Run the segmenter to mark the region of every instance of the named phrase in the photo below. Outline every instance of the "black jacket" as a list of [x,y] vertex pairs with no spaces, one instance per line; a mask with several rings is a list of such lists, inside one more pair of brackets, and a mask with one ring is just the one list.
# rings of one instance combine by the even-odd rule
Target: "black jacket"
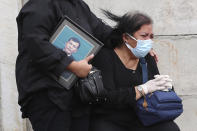
[[60,108],[65,109],[67,108],[71,98],[72,94],[72,90],[67,91],[57,83],[46,75],[49,72],[56,73],[56,75],[60,75],[73,60],[68,58],[66,54],[61,50],[54,47],[49,41],[50,38],[56,27],[63,16],[66,15],[83,28],[88,32],[97,38],[101,41],[104,42],[111,30],[110,26],[107,26],[91,12],[88,6],[81,0],[31,0],[27,2],[21,10],[17,18],[18,30],[18,49],[19,53],[16,62],[16,78],[17,86],[19,94],[19,103],[23,109],[28,102],[31,98],[31,95],[38,91],[45,90],[49,92],[49,96],[51,100],[57,104]]
[[[142,83],[142,70],[139,62],[136,69],[136,70],[129,69],[125,67],[125,66],[122,62],[119,57],[115,52],[114,50],[110,49],[102,48],[94,59],[92,64],[100,70],[102,75],[104,87],[107,90],[108,102],[104,103],[105,104],[95,105],[92,109],[92,114],[93,118],[94,116],[96,117],[92,119],[98,119],[97,117],[101,118],[100,119],[112,121],[112,122],[124,125],[128,124],[128,126],[134,125],[137,126],[135,124],[138,120],[136,114],[136,99],[135,86],[143,84]],[[149,54],[144,58],[146,58],[148,71],[148,80],[153,79],[155,75],[159,74],[159,69],[158,71],[157,65],[153,57]]]

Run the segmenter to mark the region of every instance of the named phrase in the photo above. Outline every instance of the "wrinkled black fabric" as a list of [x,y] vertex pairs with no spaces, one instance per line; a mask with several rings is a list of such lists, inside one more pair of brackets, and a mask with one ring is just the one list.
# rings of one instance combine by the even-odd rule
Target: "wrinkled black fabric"
[[[98,104],[100,105],[95,105],[92,109],[91,119],[90,123],[90,131],[160,131],[158,130],[165,131],[180,131],[179,127],[172,121],[164,122],[160,123],[147,127],[145,127],[141,124],[136,115],[136,95],[135,91],[134,86],[142,84],[142,70],[139,62],[136,70],[132,70],[125,67],[116,53],[111,49],[107,49],[103,48],[98,54],[93,61],[93,65],[98,68],[101,72],[103,80],[104,88],[107,89],[107,95],[109,99],[108,103]],[[149,80],[154,78],[154,75],[159,74],[159,72],[155,61],[153,57],[148,54],[145,58],[146,58],[148,71],[148,78]]]
[[31,95],[39,91],[47,89],[49,98],[61,109],[64,110],[70,108],[73,91],[67,91],[63,88],[57,83],[46,75],[49,71],[59,76],[73,60],[69,58],[63,51],[54,47],[49,41],[50,38],[57,26],[62,17],[66,15],[69,17],[87,31],[101,41],[104,42],[106,38],[111,30],[110,26],[107,26],[91,12],[88,6],[81,0],[29,0],[24,6],[21,10],[17,18],[18,30],[18,49],[19,53],[16,62],[16,78],[17,86],[19,94],[19,104],[21,105],[23,113],[25,113],[25,106],[32,100]]
[[[133,70],[126,68],[117,55],[112,49],[107,49],[103,48],[94,59],[93,64],[97,69],[101,70],[101,72],[103,80],[104,87],[107,91],[107,96],[109,99],[108,103],[101,104],[97,105],[94,105],[93,109],[92,118],[93,120],[97,120],[98,116],[101,120],[110,121],[118,125],[125,127],[134,126],[138,120],[136,114],[135,109],[136,111],[136,95],[134,86],[142,84],[142,71],[139,62],[136,70]],[[154,58],[149,55],[146,56],[148,71],[148,75],[149,79],[153,79],[154,75],[159,74],[159,72],[155,61]]]

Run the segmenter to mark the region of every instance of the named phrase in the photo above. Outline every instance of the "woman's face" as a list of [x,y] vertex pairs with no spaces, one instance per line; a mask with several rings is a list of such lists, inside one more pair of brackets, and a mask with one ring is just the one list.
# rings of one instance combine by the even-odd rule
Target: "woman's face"
[[139,30],[135,32],[133,36],[138,40],[138,39],[141,40],[153,39],[154,35],[153,34],[152,28],[152,24],[147,24],[149,25],[145,24],[147,25],[142,25],[140,29]]
[[[133,34],[133,37],[137,40],[142,40],[153,39],[154,35],[153,34],[152,28],[152,24],[144,24],[146,25],[142,25],[140,29]],[[138,42],[134,40],[130,37],[126,35],[123,35],[123,40],[127,42],[129,44],[134,48],[136,47],[137,43]]]

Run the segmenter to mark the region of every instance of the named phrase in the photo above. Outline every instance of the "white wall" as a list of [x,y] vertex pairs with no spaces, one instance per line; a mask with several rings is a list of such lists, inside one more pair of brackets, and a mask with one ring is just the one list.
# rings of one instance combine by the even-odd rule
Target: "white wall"
[[155,35],[160,35],[155,38],[154,50],[155,49],[159,56],[159,62],[158,64],[161,74],[167,74],[171,76],[176,90],[183,100],[184,108],[184,113],[178,118],[176,120],[182,131],[196,131],[197,123],[197,82],[196,84],[197,76],[197,62],[196,58],[197,52],[196,53],[197,45],[197,7],[196,9],[197,1],[195,0],[120,0],[83,0],[88,3],[92,11],[109,23],[110,25],[114,25],[114,23],[106,19],[101,12],[100,8],[109,10],[116,14],[121,15],[128,11],[137,10],[146,13],[151,16],[154,21],[154,31]]
[[0,54],[1,52],[0,59],[0,86],[1,100],[0,98],[1,107],[0,112],[1,124],[0,130],[3,131],[21,131],[25,130],[24,122],[21,118],[21,114],[19,111],[19,107],[17,103],[17,99],[18,95],[15,80],[15,61],[17,53],[17,28],[15,19],[18,13],[19,8],[21,8],[21,4],[20,1],[12,0],[1,0],[0,3]]
[[[195,131],[197,126],[197,85],[196,81],[197,75],[197,62],[195,58],[197,46],[196,44],[197,38],[197,7],[196,9],[197,1],[195,0],[122,0],[83,0],[90,5],[91,10],[98,16],[104,19],[111,25],[115,24],[107,19],[100,12],[99,8],[108,9],[117,14],[121,15],[130,10],[139,10],[151,15],[154,21],[154,31],[157,36],[156,38],[154,47],[159,56],[159,61],[158,65],[162,74],[169,74],[173,78],[176,91],[183,99],[184,109],[184,113],[176,120],[182,131]],[[15,61],[17,53],[17,28],[15,19],[22,4],[20,0],[0,0],[0,52],[0,101],[0,131],[27,131],[26,122],[21,119],[21,115],[17,101],[17,90],[15,80],[15,74],[14,70],[15,66]]]

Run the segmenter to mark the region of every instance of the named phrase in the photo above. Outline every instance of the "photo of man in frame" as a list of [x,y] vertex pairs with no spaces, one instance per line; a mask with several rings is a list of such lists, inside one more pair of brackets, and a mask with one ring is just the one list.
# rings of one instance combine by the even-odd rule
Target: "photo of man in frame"
[[[65,43],[65,47],[63,49],[64,53],[65,51],[68,56],[73,58],[74,61],[75,59],[76,58],[71,55],[74,53],[76,53],[79,48],[81,43],[80,42],[76,37],[73,37],[69,38],[69,40]],[[68,79],[72,72],[68,71],[64,72],[63,71],[62,76],[66,79]]]
[[[78,61],[82,60],[83,59],[88,56],[89,53],[93,50],[94,46],[93,44],[88,41],[82,36],[77,32],[71,28],[67,25],[65,25],[59,32],[56,37],[52,42],[53,45],[62,50],[67,54],[67,56],[71,57],[73,60]],[[61,77],[65,80],[68,81],[70,80],[73,73],[68,70],[66,70],[66,71],[62,73],[60,77]]]

